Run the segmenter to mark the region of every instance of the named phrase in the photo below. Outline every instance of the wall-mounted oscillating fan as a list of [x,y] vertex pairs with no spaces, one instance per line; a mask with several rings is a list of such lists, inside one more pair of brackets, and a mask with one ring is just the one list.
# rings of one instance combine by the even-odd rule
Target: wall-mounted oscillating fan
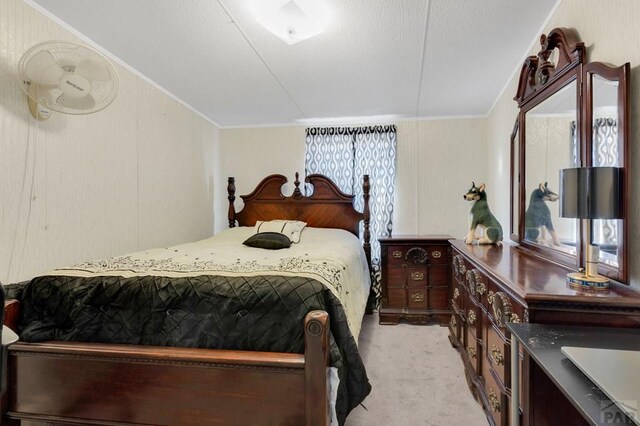
[[52,111],[68,114],[88,114],[104,109],[115,99],[118,89],[118,75],[112,64],[100,53],[93,49],[83,45],[65,41],[49,41],[35,45],[25,52],[18,64],[18,76],[20,84],[28,97],[30,110],[34,117],[41,120],[47,119]]

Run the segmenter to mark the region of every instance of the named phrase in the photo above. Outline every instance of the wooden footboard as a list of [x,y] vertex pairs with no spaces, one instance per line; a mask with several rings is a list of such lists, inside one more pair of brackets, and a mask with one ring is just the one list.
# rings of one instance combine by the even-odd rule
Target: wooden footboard
[[130,424],[184,425],[195,424],[239,424],[326,425],[328,417],[327,382],[328,338],[328,313],[321,311],[309,312],[304,320],[305,334],[305,355],[297,354],[100,344],[65,342],[25,343],[19,342],[9,346],[5,373],[8,383],[2,406],[3,424],[29,424],[48,423],[117,425]]

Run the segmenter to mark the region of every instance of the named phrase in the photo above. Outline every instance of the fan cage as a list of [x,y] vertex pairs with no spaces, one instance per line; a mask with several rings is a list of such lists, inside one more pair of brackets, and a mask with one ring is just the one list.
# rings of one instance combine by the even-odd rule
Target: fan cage
[[[93,113],[102,110],[111,104],[116,97],[119,85],[119,79],[116,69],[108,58],[94,49],[81,44],[63,41],[46,41],[33,46],[24,53],[18,64],[18,77],[20,85],[30,99],[54,111],[72,115],[81,115]],[[55,102],[63,93],[61,89],[56,86],[41,85],[30,81],[24,72],[25,66],[32,57],[42,51],[48,51],[62,67],[72,64],[77,64],[81,59],[92,57],[104,60],[108,68],[111,78],[107,81],[91,80],[91,88],[90,95],[95,99],[95,104],[92,108],[84,109],[75,109]]]

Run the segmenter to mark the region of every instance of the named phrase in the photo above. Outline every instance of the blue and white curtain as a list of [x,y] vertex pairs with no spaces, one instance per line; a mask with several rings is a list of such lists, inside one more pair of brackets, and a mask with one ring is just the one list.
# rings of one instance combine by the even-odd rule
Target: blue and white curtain
[[305,174],[320,173],[332,179],[343,192],[355,195],[357,209],[363,211],[363,201],[362,178],[367,173],[370,177],[371,189],[370,206],[371,218],[370,222],[373,290],[378,301],[380,294],[380,246],[377,238],[391,237],[392,228],[394,193],[394,184],[396,165],[396,127],[394,125],[351,128],[308,128],[306,132]]
[[[592,147],[592,167],[621,167],[618,149],[618,129],[617,120],[614,118],[600,117],[593,120]],[[593,240],[609,246],[613,246],[617,245],[619,240],[617,220],[598,219],[593,221]],[[571,156],[576,167],[578,163],[577,134],[575,121],[570,121]]]
[[[618,131],[617,120],[613,118],[595,118],[593,124],[593,132],[592,136],[593,152],[593,167],[621,167],[618,151]],[[617,246],[619,241],[618,228],[618,220],[611,220],[601,219],[594,222],[594,240],[606,246]]]

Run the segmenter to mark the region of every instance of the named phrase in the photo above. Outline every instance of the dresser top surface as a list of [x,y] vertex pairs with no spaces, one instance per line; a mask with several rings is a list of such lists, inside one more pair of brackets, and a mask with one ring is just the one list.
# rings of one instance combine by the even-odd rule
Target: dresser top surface
[[451,240],[451,244],[456,250],[465,255],[484,269],[487,274],[498,281],[506,284],[522,299],[528,301],[558,301],[559,295],[563,299],[570,299],[573,303],[608,304],[614,303],[617,305],[640,306],[640,293],[625,285],[613,282],[608,290],[600,291],[587,291],[570,288],[566,283],[566,274],[573,271],[569,269],[525,253],[516,246],[507,242],[500,245],[469,245],[460,240]]
[[445,234],[399,234],[397,235],[393,235],[390,237],[384,238],[379,238],[379,242],[389,244],[407,242],[408,243],[417,243],[426,240],[432,241],[447,242],[453,238],[452,236]]

